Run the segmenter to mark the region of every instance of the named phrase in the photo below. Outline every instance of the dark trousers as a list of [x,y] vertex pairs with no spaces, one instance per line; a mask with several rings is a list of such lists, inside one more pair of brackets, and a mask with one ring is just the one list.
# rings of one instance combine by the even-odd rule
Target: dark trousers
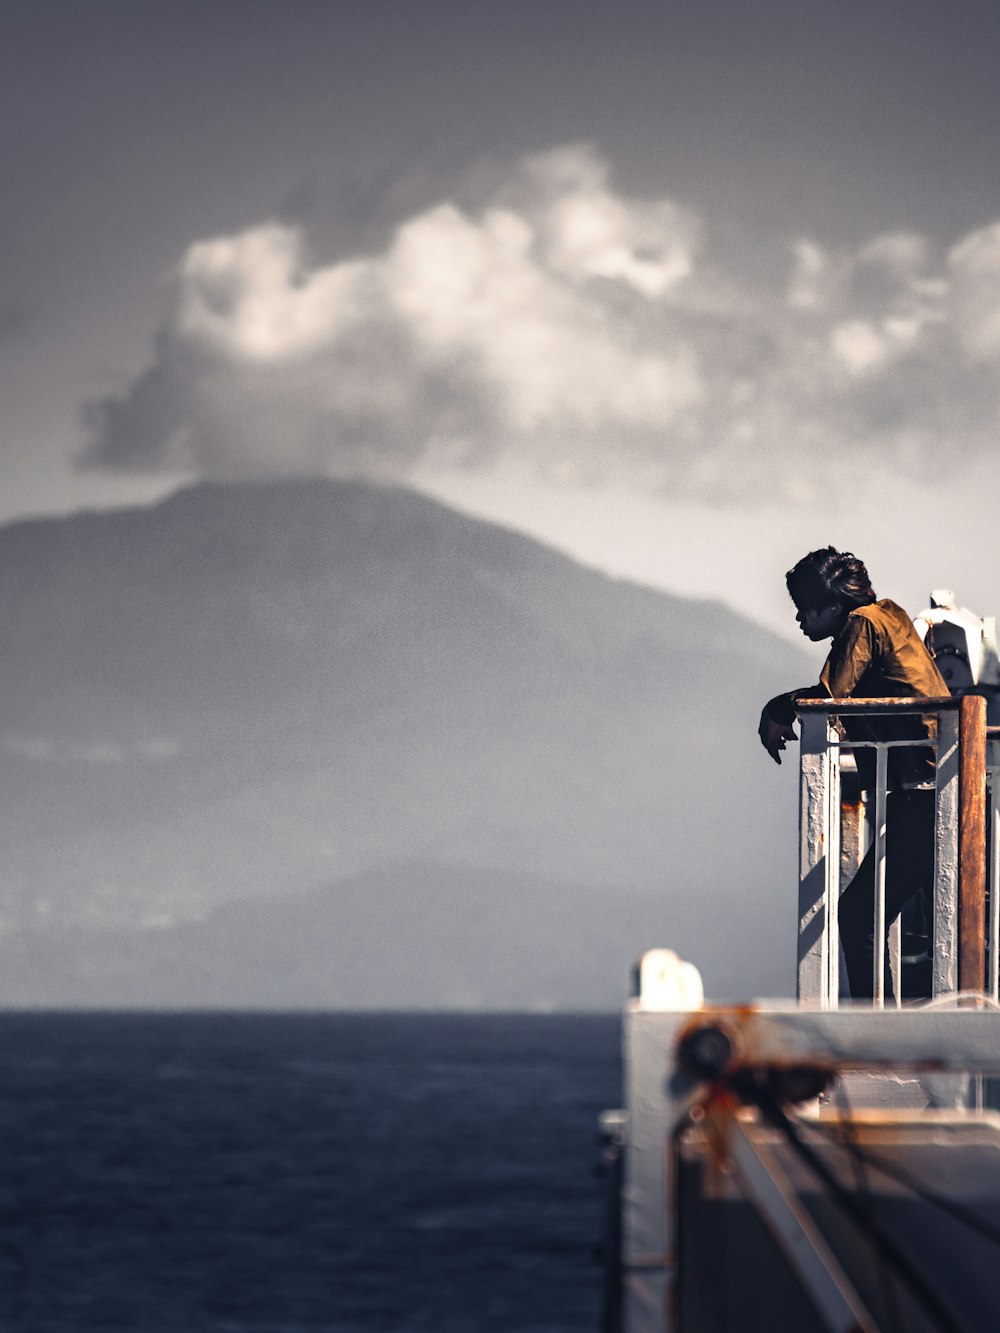
[[[885,920],[887,929],[915,893],[925,891],[928,902],[932,901],[934,865],[934,791],[901,791],[888,793],[886,814],[885,887]],[[846,961],[851,997],[856,999],[873,997],[874,951],[875,852],[874,844],[869,849],[856,874],[841,896],[839,907],[840,935]],[[888,964],[887,941],[878,944],[886,953],[885,998],[893,997],[893,982]]]

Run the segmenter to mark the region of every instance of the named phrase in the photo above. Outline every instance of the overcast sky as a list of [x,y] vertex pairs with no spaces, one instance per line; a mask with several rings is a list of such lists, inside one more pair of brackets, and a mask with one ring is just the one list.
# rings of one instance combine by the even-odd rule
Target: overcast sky
[[781,575],[804,550],[833,541],[865,557],[879,591],[919,610],[931,586],[955,586],[961,601],[984,613],[1000,611],[997,437],[1000,402],[1000,10],[994,0],[689,0],[686,4],[556,0],[5,0],[0,3],[0,243],[0,518],[148,501],[194,478],[321,472],[405,482],[553,542],[590,563],[678,591],[721,597],[771,625],[794,633]]

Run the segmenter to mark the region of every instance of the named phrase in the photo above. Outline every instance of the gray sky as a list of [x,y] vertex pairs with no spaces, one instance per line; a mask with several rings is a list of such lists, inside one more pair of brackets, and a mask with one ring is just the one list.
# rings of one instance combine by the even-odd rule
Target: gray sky
[[322,471],[404,481],[556,543],[590,563],[680,591],[719,596],[792,633],[781,574],[805,549],[832,541],[865,556],[878,589],[918,609],[931,585],[950,585],[979,612],[999,611],[996,436],[1000,405],[1000,11],[993,1],[719,0],[681,3],[485,0],[4,0],[0,7],[0,240],[0,518],[151,499],[194,477]]

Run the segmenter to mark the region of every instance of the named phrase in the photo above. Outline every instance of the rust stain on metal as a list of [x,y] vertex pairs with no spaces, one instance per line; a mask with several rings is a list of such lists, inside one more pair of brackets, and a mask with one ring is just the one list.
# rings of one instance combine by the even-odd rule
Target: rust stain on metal
[[941,711],[959,708],[959,699],[951,696],[911,696],[855,699],[823,699],[799,698],[795,700],[796,710],[810,712],[847,713],[882,712],[886,711],[903,712]]
[[959,719],[959,823],[958,984],[960,990],[984,990],[985,984],[986,813],[986,699],[980,696],[966,695],[961,700]]

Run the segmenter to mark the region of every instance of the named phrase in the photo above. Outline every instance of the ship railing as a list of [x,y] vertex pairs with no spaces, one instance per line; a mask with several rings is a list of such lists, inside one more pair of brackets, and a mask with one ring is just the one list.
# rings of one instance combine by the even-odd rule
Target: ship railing
[[988,919],[987,924],[987,990],[994,1000],[1000,1002],[1000,727],[986,726],[986,778],[987,784],[986,845],[987,855],[986,886]]
[[[934,752],[934,865],[930,928],[930,997],[937,998],[967,992],[986,992],[1000,1000],[1000,728],[986,727],[986,699],[970,694],[961,697],[797,700],[801,728],[798,998],[834,1009],[847,994],[839,936],[838,907],[840,895],[859,865],[869,843],[874,848],[874,913],[873,1004],[879,1009],[886,1005],[885,951],[880,944],[886,937],[886,810],[889,791],[890,749],[907,748]],[[890,716],[936,718],[936,735],[915,739],[859,739],[846,737],[844,722]],[[853,756],[861,751],[874,752],[876,787],[865,795],[863,816],[860,799],[849,794]],[[898,916],[889,932],[889,962],[895,984],[893,1002],[898,1006],[902,999],[901,934]]]

